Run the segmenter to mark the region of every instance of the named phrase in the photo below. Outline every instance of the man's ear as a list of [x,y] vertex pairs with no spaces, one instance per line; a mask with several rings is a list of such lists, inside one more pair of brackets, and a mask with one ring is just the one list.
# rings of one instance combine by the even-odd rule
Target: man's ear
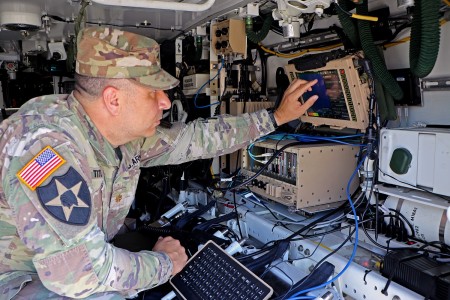
[[117,88],[110,86],[108,86],[103,90],[102,95],[102,99],[104,104],[107,109],[113,116],[117,116],[119,113],[121,108],[120,103],[121,105],[119,94],[119,92]]

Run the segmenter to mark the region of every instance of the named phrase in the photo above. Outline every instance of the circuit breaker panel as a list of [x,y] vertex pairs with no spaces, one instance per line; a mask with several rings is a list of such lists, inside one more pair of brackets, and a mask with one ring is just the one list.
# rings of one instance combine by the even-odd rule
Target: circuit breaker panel
[[[282,204],[298,209],[309,207],[327,205],[331,203],[347,200],[347,186],[357,164],[358,147],[338,144],[306,144],[286,148],[252,183],[251,190],[256,193]],[[263,165],[260,159],[255,160],[251,157],[269,157],[282,147],[293,141],[278,141],[269,140],[255,144],[251,150],[252,154],[243,153],[243,175],[251,176],[260,171]],[[357,180],[353,180],[350,184],[350,193],[355,191],[358,184]]]

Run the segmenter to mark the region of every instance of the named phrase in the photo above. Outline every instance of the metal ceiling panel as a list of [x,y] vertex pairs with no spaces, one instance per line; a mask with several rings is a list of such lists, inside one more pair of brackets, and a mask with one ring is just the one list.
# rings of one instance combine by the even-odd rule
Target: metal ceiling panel
[[[89,25],[110,25],[120,27],[125,30],[139,33],[154,38],[160,42],[169,39],[174,39],[179,35],[192,29],[217,17],[228,13],[253,1],[250,0],[216,0],[210,9],[197,12],[187,11],[181,11],[177,8],[184,8],[186,4],[197,4],[201,5],[213,0],[163,0],[167,2],[172,2],[173,9],[138,8],[123,6],[102,5],[93,1],[86,9],[86,20]],[[21,15],[24,11],[31,10],[35,13],[34,7],[38,7],[39,18],[45,14],[51,17],[47,32],[43,29],[36,31],[23,32],[19,34],[12,32],[4,26],[0,14],[0,24],[2,28],[0,32],[0,40],[6,40],[12,37],[23,39],[45,39],[62,40],[74,34],[74,23],[77,19],[82,4],[82,0],[1,0],[0,5],[7,5],[11,3],[19,3],[15,11],[12,11],[8,14],[17,17],[19,24],[23,18]],[[130,1],[115,0],[129,6]],[[150,0],[133,0],[148,3],[155,2]]]

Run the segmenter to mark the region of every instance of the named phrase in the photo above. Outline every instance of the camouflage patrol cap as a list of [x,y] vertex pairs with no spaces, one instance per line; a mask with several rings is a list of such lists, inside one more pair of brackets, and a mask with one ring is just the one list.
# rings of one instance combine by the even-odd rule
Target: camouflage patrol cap
[[155,89],[162,90],[170,89],[178,85],[179,81],[161,68],[159,55],[160,51],[159,44],[153,39],[133,33],[107,27],[89,27],[81,30],[77,38],[77,45],[76,72],[81,75],[105,78],[131,78],[140,83]]

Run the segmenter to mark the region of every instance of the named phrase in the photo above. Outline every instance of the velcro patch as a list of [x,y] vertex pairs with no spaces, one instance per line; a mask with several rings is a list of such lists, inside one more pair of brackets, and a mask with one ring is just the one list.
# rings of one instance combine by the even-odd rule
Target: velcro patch
[[39,200],[47,212],[59,221],[71,225],[86,225],[89,220],[92,204],[89,189],[85,181],[79,173],[71,166],[65,175],[59,176],[54,176],[50,182],[47,185],[37,188],[37,192]]
[[21,181],[33,191],[46,179],[63,164],[66,162],[51,146],[48,146],[43,149],[31,160],[27,163],[23,169],[19,171],[16,175],[19,179]]

